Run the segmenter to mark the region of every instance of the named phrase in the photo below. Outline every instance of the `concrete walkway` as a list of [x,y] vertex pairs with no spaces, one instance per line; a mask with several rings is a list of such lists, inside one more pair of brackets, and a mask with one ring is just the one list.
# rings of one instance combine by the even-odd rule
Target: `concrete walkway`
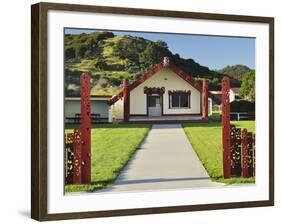
[[207,173],[193,149],[180,124],[169,124],[165,125],[153,125],[152,129],[140,147],[119,176],[111,188],[102,190],[111,192],[120,191],[127,191],[150,190],[187,188],[210,187],[218,186],[221,184],[214,183],[211,181]]

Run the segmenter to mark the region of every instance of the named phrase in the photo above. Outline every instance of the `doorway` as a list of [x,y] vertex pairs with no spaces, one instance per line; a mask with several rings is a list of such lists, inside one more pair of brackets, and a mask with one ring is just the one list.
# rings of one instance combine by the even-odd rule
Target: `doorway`
[[148,95],[147,98],[148,115],[150,117],[158,117],[162,115],[162,97],[161,95],[153,94],[152,95]]

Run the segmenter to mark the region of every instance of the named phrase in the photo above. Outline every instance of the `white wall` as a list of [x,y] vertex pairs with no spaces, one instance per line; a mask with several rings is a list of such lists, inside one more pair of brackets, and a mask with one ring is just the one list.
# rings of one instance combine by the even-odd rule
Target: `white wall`
[[[38,222],[30,219],[30,124],[31,120],[30,113],[30,19],[30,4],[39,2],[35,0],[12,0],[3,2],[1,6],[1,33],[0,38],[2,45],[0,57],[2,68],[2,87],[0,88],[3,108],[0,112],[2,120],[1,137],[4,141],[1,146],[2,158],[0,165],[2,171],[1,178],[4,184],[0,184],[1,212],[0,223],[22,223],[29,224]],[[281,196],[280,192],[281,186],[281,164],[279,160],[281,156],[281,143],[280,139],[281,129],[281,116],[275,116],[275,133],[276,137],[275,148],[275,156],[276,160],[275,167],[276,206],[244,209],[233,209],[210,211],[176,213],[152,215],[118,217],[91,219],[45,222],[52,224],[93,224],[132,224],[155,223],[168,224],[172,223],[183,224],[189,223],[198,224],[206,223],[224,224],[251,223],[255,224],[274,223],[279,223],[281,218]],[[187,1],[177,0],[170,1],[156,0],[151,1],[141,0],[55,0],[55,2],[67,3],[106,5],[125,7],[133,7],[202,12],[222,13],[259,16],[276,16],[275,39],[275,75],[275,83],[281,83],[281,67],[280,63],[281,45],[281,18],[279,1],[274,0],[260,1],[230,0],[226,1],[218,0],[191,0]],[[275,97],[275,114],[281,114],[281,91],[277,89]],[[7,83],[12,83],[13,88]]]
[[124,105],[123,101],[124,103],[123,99],[118,100],[115,104],[114,104],[111,106],[112,116],[119,120],[123,120],[124,116],[123,110],[124,112],[124,106],[122,105]]
[[[101,114],[100,115],[100,117],[103,118],[108,118],[108,106],[107,101],[95,100],[91,100],[91,113]],[[74,117],[75,115],[75,113],[81,113],[80,104],[80,100],[66,100],[65,103],[65,117]]]
[[212,111],[213,101],[211,98],[208,98],[208,114],[209,116],[212,115]]
[[234,94],[233,90],[230,89],[229,94],[229,101],[232,102],[235,100],[235,92]]
[[[151,87],[165,87],[165,92],[163,96],[163,111],[164,115],[167,114],[184,114],[188,113],[192,114],[196,113],[200,113],[200,109],[201,105],[200,104],[201,100],[200,99],[201,95],[199,91],[193,87],[169,69],[165,68],[155,74],[130,92],[130,114],[146,114],[147,108],[146,109],[147,101],[146,94],[144,94],[144,86]],[[168,91],[171,90],[191,90],[191,108],[187,108],[173,109],[169,108],[169,98]]]

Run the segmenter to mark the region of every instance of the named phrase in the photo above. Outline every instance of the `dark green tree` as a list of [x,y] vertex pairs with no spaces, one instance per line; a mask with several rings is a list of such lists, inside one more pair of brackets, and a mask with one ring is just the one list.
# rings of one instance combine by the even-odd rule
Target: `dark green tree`
[[250,71],[243,77],[240,92],[241,97],[245,99],[253,102],[254,100],[255,102],[255,71]]
[[154,66],[154,65],[159,63],[165,56],[171,57],[172,55],[172,53],[166,48],[164,48],[155,43],[151,42],[149,43],[148,43],[145,49],[140,55],[140,59],[139,59],[142,70],[145,70],[149,68]]
[[68,60],[74,58],[75,58],[75,49],[71,46],[67,46],[65,49],[65,56],[66,60]]
[[161,40],[158,40],[154,43],[163,48],[169,49],[168,48],[168,46],[166,42]]

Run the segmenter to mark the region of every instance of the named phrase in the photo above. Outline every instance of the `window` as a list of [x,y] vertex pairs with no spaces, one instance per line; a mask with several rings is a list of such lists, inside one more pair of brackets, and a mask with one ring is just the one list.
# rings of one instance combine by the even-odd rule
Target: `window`
[[169,104],[170,108],[190,108],[190,95],[188,94],[182,93],[184,94],[170,94],[169,97],[169,102],[170,100]]

